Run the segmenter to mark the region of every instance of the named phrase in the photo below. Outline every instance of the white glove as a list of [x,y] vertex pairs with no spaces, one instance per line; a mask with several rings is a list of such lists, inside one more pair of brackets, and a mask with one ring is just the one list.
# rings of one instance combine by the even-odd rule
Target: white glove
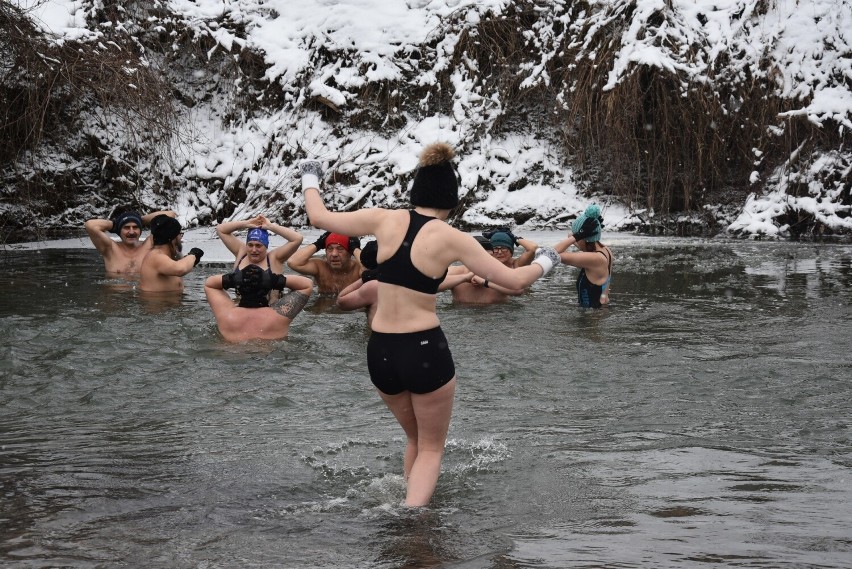
[[303,191],[309,188],[320,189],[320,179],[323,174],[323,169],[321,163],[316,160],[306,159],[299,162],[299,167],[301,175],[302,189]]
[[543,271],[542,277],[548,274],[552,270],[554,266],[560,263],[561,259],[558,253],[552,247],[541,247],[536,250],[534,261],[533,259],[532,264],[538,264],[542,267]]

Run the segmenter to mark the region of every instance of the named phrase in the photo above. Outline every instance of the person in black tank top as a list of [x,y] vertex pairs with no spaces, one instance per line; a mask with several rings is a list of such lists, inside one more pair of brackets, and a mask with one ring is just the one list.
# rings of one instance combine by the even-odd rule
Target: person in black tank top
[[458,177],[452,162],[454,151],[448,144],[438,143],[426,147],[421,155],[410,193],[411,211],[403,211],[378,208],[346,212],[328,212],[319,193],[319,179],[323,174],[320,162],[308,160],[300,165],[306,211],[312,225],[323,230],[356,235],[375,235],[378,243],[377,290],[376,311],[371,324],[372,333],[367,346],[368,368],[372,382],[406,434],[407,442],[402,465],[407,484],[405,504],[411,506],[427,506],[436,487],[451,417],[456,383],[455,367],[448,343],[437,318],[435,295],[451,264],[460,261],[477,274],[508,288],[525,288],[560,261],[554,250],[545,250],[528,266],[510,269],[496,260],[470,235],[450,227],[446,222],[451,212],[458,204]]

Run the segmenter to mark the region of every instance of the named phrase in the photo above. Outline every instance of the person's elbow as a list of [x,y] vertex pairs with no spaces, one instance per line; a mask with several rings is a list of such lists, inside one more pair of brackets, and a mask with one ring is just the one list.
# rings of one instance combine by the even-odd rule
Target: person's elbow
[[84,223],[84,227],[88,234],[90,235],[102,232],[102,220],[98,219],[89,219]]
[[312,280],[306,277],[301,276],[287,275],[287,287],[306,296],[311,296],[313,292],[314,284]]

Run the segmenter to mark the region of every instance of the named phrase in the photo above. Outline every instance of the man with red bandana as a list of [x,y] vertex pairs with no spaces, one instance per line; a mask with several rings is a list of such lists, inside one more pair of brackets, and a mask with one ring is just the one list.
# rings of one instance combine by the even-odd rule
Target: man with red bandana
[[[358,258],[360,251],[360,240],[356,237],[351,237],[329,232],[325,232],[313,243],[302,248],[292,255],[287,264],[294,271],[314,277],[319,295],[337,295],[348,286],[359,279],[364,268]],[[315,254],[324,249],[326,253],[325,258],[314,258]]]
[[[163,214],[175,219],[176,213],[170,210],[162,211],[156,211],[143,216],[134,211],[126,210],[116,214],[110,219],[95,218],[85,222],[85,228],[91,241],[103,258],[107,275],[132,276],[139,275],[143,258],[152,247],[153,239],[140,240],[142,230],[144,226],[148,226],[155,217]],[[113,232],[119,236],[119,240],[114,240],[108,233]]]

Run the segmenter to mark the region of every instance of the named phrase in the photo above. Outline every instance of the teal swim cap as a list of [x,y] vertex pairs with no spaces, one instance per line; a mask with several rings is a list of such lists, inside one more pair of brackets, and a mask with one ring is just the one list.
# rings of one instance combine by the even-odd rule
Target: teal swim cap
[[594,219],[597,223],[597,229],[595,234],[585,238],[585,242],[599,242],[601,235],[602,223],[601,208],[596,204],[591,204],[586,209],[582,215],[576,218],[572,224],[572,232],[577,233],[587,219]]
[[503,232],[495,232],[491,237],[490,241],[492,248],[497,247],[505,247],[509,249],[513,254],[514,250],[514,243],[511,237],[507,233]]

